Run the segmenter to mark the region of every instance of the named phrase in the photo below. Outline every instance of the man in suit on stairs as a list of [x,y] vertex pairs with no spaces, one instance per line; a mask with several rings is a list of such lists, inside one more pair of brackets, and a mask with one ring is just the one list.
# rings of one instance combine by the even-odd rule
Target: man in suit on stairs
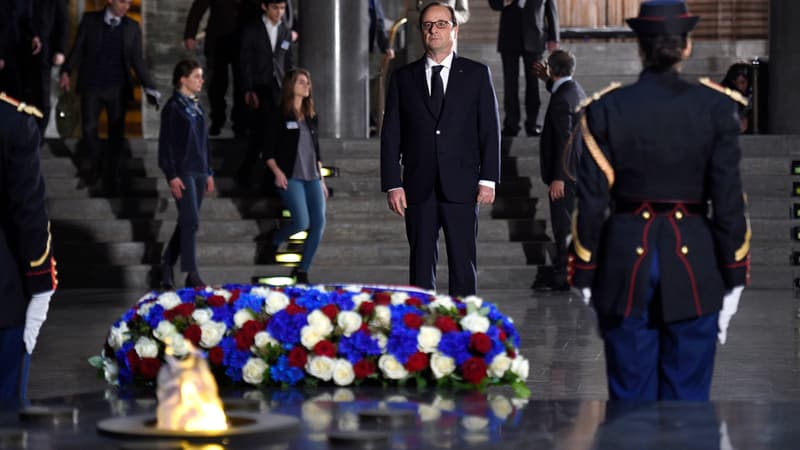
[[544,121],[540,143],[540,168],[542,180],[548,187],[551,224],[555,245],[555,252],[552,259],[552,274],[540,267],[533,288],[539,290],[547,290],[568,291],[569,287],[567,280],[567,237],[569,233],[571,217],[574,205],[575,181],[566,173],[568,157],[565,153],[571,150],[567,147],[573,130],[577,122],[577,109],[580,103],[586,96],[581,86],[572,78],[575,66],[575,58],[569,51],[556,50],[548,56],[547,67],[537,62],[537,67],[544,69],[547,85],[551,95]]
[[498,110],[489,67],[456,55],[453,50],[459,27],[453,8],[443,3],[433,3],[421,11],[419,27],[426,49],[424,57],[395,71],[389,83],[381,141],[381,189],[387,193],[389,209],[405,218],[407,236],[410,247],[410,284],[429,289],[435,289],[439,229],[443,227],[448,254],[449,294],[462,296],[474,294],[477,286],[476,246],[479,205],[491,205],[495,197],[495,184],[500,180],[500,143]]

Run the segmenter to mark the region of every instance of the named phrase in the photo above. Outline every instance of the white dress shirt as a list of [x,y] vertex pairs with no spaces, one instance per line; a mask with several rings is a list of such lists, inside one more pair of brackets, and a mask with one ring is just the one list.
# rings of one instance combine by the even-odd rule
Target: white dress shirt
[[262,15],[262,20],[266,28],[270,41],[270,46],[273,52],[275,51],[277,43],[278,33],[278,29],[280,25],[280,21],[275,25],[266,15]]

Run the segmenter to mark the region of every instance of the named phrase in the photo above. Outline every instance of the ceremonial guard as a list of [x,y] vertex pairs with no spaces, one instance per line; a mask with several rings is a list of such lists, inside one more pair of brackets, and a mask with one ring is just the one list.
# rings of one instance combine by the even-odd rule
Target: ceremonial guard
[[644,68],[637,82],[625,87],[607,89],[584,102],[584,113],[580,119],[582,144],[577,173],[577,206],[572,225],[573,239],[568,271],[570,282],[596,310],[605,351],[610,399],[661,400],[708,400],[717,338],[724,344],[728,322],[736,310],[743,287],[749,282],[750,234],[739,168],[740,158],[737,104],[745,99],[705,80],[688,82],[679,76],[680,63],[691,54],[690,32],[700,18],[689,14],[683,0],[660,0],[641,3],[639,16],[627,20],[637,35]]
[[33,351],[40,328],[46,317],[50,299],[56,287],[55,261],[51,253],[51,238],[45,206],[45,185],[40,171],[39,152],[40,135],[35,118],[41,118],[43,113],[0,92],[0,291],[3,297],[3,311],[0,315],[0,404],[7,404],[24,399],[27,382],[27,371],[30,355]]

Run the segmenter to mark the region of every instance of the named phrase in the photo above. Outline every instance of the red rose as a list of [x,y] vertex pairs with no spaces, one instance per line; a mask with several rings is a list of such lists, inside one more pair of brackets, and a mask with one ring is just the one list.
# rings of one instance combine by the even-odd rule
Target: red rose
[[505,332],[501,329],[500,328],[498,335],[498,337],[501,342],[505,342],[507,338],[507,336]]
[[144,378],[149,379],[155,379],[158,374],[161,365],[161,361],[156,358],[142,358],[139,365],[140,369],[140,373]]
[[360,330],[368,335],[371,335],[371,330],[370,332],[369,326],[366,322],[362,322],[360,329]]
[[376,369],[374,362],[366,359],[362,359],[357,362],[353,367],[356,378],[362,379],[367,377],[374,373]]
[[194,303],[183,303],[171,309],[179,316],[183,316],[189,318],[195,310],[195,306]]
[[422,318],[418,315],[413,313],[406,313],[403,317],[403,322],[408,328],[415,329],[419,329],[423,322]]
[[374,313],[375,307],[375,303],[369,301],[365,301],[360,304],[359,309],[362,315],[366,317],[370,316]]
[[197,325],[191,325],[184,330],[183,335],[186,339],[190,341],[193,345],[197,346],[201,338],[202,333],[201,328]]
[[487,365],[484,359],[480,357],[471,357],[461,365],[462,374],[465,380],[473,384],[478,385],[484,378],[486,374]]
[[131,348],[126,354],[126,358],[130,367],[131,371],[135,374],[139,372],[139,367],[140,359],[134,348]]
[[512,359],[516,357],[516,353],[514,349],[512,348],[508,348],[506,354],[507,352],[507,356]]
[[221,365],[224,358],[224,352],[221,347],[213,347],[208,353],[208,358],[211,362],[213,364],[218,366]]
[[450,317],[446,316],[440,316],[435,319],[434,325],[438,328],[444,333],[458,331],[459,329],[458,325]]
[[413,306],[419,308],[423,305],[420,299],[416,297],[408,297],[410,298],[406,299],[405,304],[409,306]]
[[376,293],[373,298],[375,303],[379,305],[389,305],[391,302],[391,294],[387,292],[379,292],[381,293]]
[[231,291],[231,296],[229,300],[230,303],[232,303],[237,300],[240,296],[241,292],[239,289],[234,289],[236,290]]
[[307,359],[307,353],[301,346],[296,346],[289,352],[288,357],[289,365],[292,367],[302,368],[306,365]]
[[336,349],[334,345],[330,341],[326,340],[322,340],[315,345],[313,349],[315,355],[322,356],[327,356],[332,358],[335,357]]
[[469,347],[474,351],[481,354],[486,354],[491,350],[492,346],[491,338],[485,333],[478,332],[471,335],[470,340]]
[[428,357],[426,353],[420,352],[416,352],[409,357],[404,367],[411,373],[422,371],[428,366]]
[[290,315],[302,314],[306,312],[306,308],[297,305],[293,303],[291,303],[285,308],[286,312]]
[[337,306],[333,304],[328,304],[321,308],[321,310],[331,321],[335,322],[339,310]]
[[254,335],[247,333],[243,329],[234,335],[236,344],[239,350],[248,350],[254,343]]
[[241,330],[253,336],[264,329],[264,327],[259,321],[253,320],[249,320],[244,323]]
[[208,298],[208,299],[206,303],[210,306],[213,307],[219,307],[224,305],[225,303],[225,298],[219,295],[213,295]]

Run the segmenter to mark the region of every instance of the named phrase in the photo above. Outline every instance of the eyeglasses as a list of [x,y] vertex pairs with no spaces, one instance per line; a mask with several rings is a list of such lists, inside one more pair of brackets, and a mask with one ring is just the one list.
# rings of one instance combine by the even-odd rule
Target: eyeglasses
[[453,23],[450,21],[441,20],[433,22],[422,22],[421,26],[422,30],[427,32],[431,30],[435,25],[435,28],[441,30],[445,29]]

